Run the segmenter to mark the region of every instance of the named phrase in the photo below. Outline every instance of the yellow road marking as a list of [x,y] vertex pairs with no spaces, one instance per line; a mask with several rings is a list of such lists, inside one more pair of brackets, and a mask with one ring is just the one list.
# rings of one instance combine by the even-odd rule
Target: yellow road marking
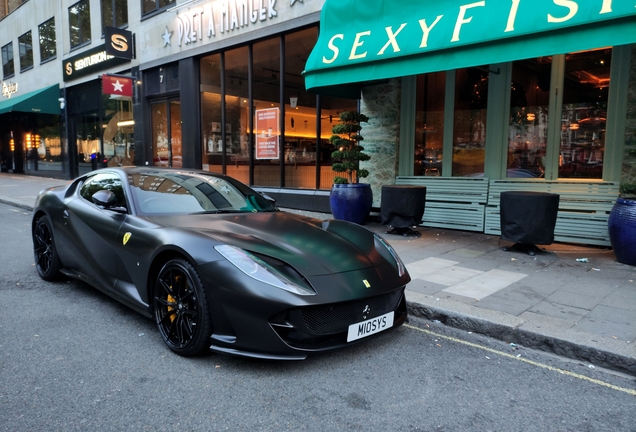
[[586,381],[621,392],[636,396],[636,390],[621,387],[569,371],[544,364],[520,357],[501,351],[463,340],[454,337],[442,335],[434,332],[416,327],[409,324],[404,324],[404,326],[443,339],[462,344],[508,358],[526,363],[531,365]]

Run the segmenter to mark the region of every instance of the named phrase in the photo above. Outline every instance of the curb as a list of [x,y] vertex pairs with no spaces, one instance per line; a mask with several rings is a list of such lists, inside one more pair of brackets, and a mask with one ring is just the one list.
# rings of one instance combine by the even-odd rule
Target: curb
[[15,201],[6,199],[0,197],[0,203],[15,207],[32,212],[33,210],[33,206],[31,206],[24,204],[16,203]]
[[[580,340],[568,340],[557,336],[523,328],[522,325],[537,328],[536,324],[529,323],[515,316],[497,311],[479,310],[477,314],[459,312],[448,308],[433,306],[424,302],[411,301],[407,300],[408,313],[416,317],[431,320],[436,320],[448,326],[462,330],[474,332],[509,343],[514,343],[524,347],[538,350],[620,372],[636,376],[636,356],[621,353],[624,349],[624,343],[610,351],[602,345],[619,345],[614,340],[604,340],[593,346],[589,344],[589,340],[583,340],[590,335],[580,334]],[[420,295],[438,303],[433,297]],[[475,307],[461,304],[467,308],[477,309]],[[418,293],[408,292],[411,296]],[[573,331],[568,333],[577,333]]]

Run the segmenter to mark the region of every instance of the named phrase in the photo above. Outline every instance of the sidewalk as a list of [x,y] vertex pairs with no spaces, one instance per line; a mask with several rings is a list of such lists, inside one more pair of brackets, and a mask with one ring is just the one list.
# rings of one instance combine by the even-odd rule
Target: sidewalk
[[[376,222],[369,222],[368,228],[383,235],[398,252],[411,274],[412,282],[406,287],[410,314],[527,347],[543,350],[598,366],[636,375],[636,268],[618,263],[609,248],[588,247],[561,243],[544,246],[545,252],[530,256],[524,253],[503,251],[501,247],[510,245],[495,237],[480,233],[439,229],[419,228],[420,238],[410,238],[384,233],[388,229]],[[38,192],[44,188],[67,184],[64,180],[0,173],[0,202],[31,210]]]

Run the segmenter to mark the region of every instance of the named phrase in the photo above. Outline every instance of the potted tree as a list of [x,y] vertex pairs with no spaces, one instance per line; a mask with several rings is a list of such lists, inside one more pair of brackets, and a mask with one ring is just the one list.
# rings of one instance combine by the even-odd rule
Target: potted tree
[[636,183],[627,183],[625,182],[620,184],[619,191],[619,196],[610,213],[608,220],[608,228],[610,241],[618,262],[630,265],[636,265]]
[[339,114],[340,123],[333,126],[330,141],[336,150],[332,152],[332,158],[334,162],[332,166],[333,171],[346,174],[346,177],[340,176],[335,177],[330,196],[330,205],[333,216],[337,219],[345,220],[360,224],[365,222],[370,212],[373,200],[370,184],[359,183],[360,179],[369,176],[369,171],[359,167],[360,162],[369,160],[370,156],[363,152],[364,148],[359,143],[364,139],[359,133],[361,129],[360,123],[370,120],[366,115],[351,111],[345,111]]

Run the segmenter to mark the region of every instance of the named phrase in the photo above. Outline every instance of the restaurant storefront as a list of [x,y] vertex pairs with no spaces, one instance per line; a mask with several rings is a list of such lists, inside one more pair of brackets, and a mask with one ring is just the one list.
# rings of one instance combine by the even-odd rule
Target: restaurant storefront
[[302,74],[308,57],[317,40],[320,2],[263,3],[259,8],[249,10],[259,2],[228,2],[212,1],[170,11],[160,44],[141,53],[160,56],[162,60],[142,61],[143,120],[147,125],[136,127],[136,136],[145,136],[137,163],[157,166],[194,167],[225,173],[272,195],[280,206],[329,212],[328,195],[335,174],[332,170],[330,135],[341,111],[358,109],[358,99],[316,95],[306,90]]
[[318,28],[312,27],[264,39],[249,45],[206,56],[201,59],[202,152],[204,169],[224,172],[244,182],[263,187],[314,189],[330,189],[334,174],[331,168],[331,147],[329,139],[334,121],[338,121],[338,112],[357,109],[357,100],[324,97],[319,99],[316,95],[306,92],[301,74],[306,60],[317,38]]
[[115,74],[106,74],[102,72],[115,67],[128,67],[129,59],[114,57],[106,54],[106,45],[101,45],[63,60],[63,78],[66,85],[63,96],[65,119],[63,130],[68,141],[68,175],[72,178],[102,167],[110,166],[133,165],[135,160],[133,104],[133,82],[131,69],[124,69]]
[[[571,191],[598,191],[605,187],[616,195],[630,146],[634,146],[634,128],[627,115],[636,107],[634,53],[636,38],[636,10],[633,4],[615,1],[491,0],[459,4],[453,0],[425,4],[411,0],[396,8],[386,1],[327,1],[322,10],[320,36],[304,70],[308,90],[318,93],[360,95],[362,111],[373,119],[362,131],[369,151],[381,156],[370,160],[372,175],[368,180],[374,188],[375,206],[381,206],[379,188],[392,180],[386,180],[391,167],[396,167],[392,181],[427,185],[433,188],[442,179],[462,179],[439,217],[449,220],[470,206],[482,223],[465,223],[464,229],[498,233],[492,222],[497,206],[488,197],[494,188],[509,187],[543,191],[572,185]],[[557,229],[567,232],[584,218],[593,230],[606,230],[607,209],[592,206],[567,209],[577,217],[567,221],[563,219]],[[568,241],[608,244],[604,235],[579,234],[575,240],[560,236]],[[474,185],[480,179],[487,197],[479,201],[470,196],[468,184]],[[393,125],[395,133],[377,142],[372,138]],[[458,227],[451,222],[429,221],[431,226]],[[561,201],[569,199],[566,191]],[[460,196],[466,186],[465,199]]]
[[4,100],[0,101],[0,167],[2,172],[25,173],[35,175],[55,176],[62,172],[63,152],[60,137],[60,104],[59,100],[60,92],[59,86],[55,85],[27,93],[20,92],[18,82],[2,82]]

